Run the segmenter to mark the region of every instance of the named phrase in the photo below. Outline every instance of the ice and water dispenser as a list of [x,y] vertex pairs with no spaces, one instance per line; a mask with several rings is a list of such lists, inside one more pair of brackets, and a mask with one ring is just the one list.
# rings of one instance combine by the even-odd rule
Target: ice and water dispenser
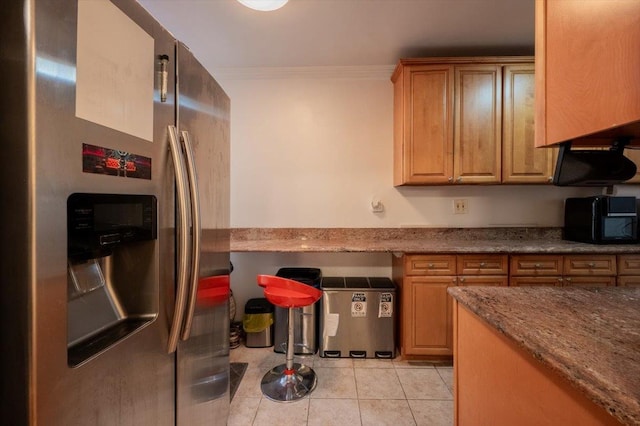
[[157,200],[151,195],[103,194],[75,193],[67,199],[68,253],[67,341],[69,366],[76,366],[91,358],[152,321],[158,314],[157,280],[158,269],[155,240],[157,236]]

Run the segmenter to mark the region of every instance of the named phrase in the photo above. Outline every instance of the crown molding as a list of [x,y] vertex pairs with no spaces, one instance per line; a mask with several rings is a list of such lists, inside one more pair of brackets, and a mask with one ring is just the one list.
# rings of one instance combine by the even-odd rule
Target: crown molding
[[373,66],[332,66],[310,67],[252,67],[230,68],[218,68],[213,70],[213,74],[216,79],[229,81],[236,80],[284,79],[343,79],[366,80],[389,80],[396,65],[375,65]]

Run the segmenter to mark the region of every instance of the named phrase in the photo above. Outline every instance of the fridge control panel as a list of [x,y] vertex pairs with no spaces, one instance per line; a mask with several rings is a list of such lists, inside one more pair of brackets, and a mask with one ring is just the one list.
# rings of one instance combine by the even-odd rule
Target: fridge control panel
[[157,201],[155,196],[151,195],[119,194],[101,194],[75,193],[70,196],[67,201],[68,237],[68,257],[73,258],[92,258],[105,249],[119,244],[140,241],[152,240],[157,238]]

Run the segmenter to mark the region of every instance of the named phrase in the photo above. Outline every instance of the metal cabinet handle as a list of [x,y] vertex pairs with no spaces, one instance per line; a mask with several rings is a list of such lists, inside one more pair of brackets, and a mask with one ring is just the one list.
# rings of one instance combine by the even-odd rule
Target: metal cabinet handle
[[586,265],[590,268],[591,268],[595,267],[595,263],[591,262]]
[[177,267],[176,274],[177,284],[173,318],[169,333],[168,344],[168,353],[176,352],[177,344],[184,315],[187,295],[188,265],[187,247],[189,240],[189,224],[187,219],[188,201],[188,185],[185,166],[178,139],[178,132],[174,125],[168,126],[169,146],[173,160],[176,182],[176,200],[177,208],[176,225],[177,235],[176,240]]
[[481,269],[482,268],[486,266],[486,263],[485,262],[481,262],[480,265]]
[[448,182],[451,182],[449,183],[453,182],[453,177],[448,177]]
[[194,315],[199,280],[200,260],[201,232],[200,200],[198,191],[196,170],[193,151],[189,133],[186,131],[181,131],[181,140],[183,149],[185,156],[187,173],[191,203],[191,226],[192,243],[191,250],[190,287],[189,296],[181,338],[186,341],[189,338]]
[[428,268],[434,268],[434,264],[433,263],[429,263],[428,266]]
[[465,278],[463,277],[461,277],[459,278],[460,282],[465,282]]
[[535,265],[534,263],[534,268],[540,268],[541,266],[541,264],[540,263],[536,263]]
[[460,176],[459,175],[456,179],[456,182],[459,183],[462,181],[462,177]]

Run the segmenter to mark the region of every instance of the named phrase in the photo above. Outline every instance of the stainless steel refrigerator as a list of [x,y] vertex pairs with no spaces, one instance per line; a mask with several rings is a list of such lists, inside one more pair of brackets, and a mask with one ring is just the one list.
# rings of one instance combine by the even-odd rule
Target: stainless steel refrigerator
[[4,89],[0,104],[0,127],[2,131],[0,274],[0,352],[2,371],[0,402],[2,423],[14,425],[226,425],[229,407],[229,305],[229,98],[192,54],[133,0],[8,0],[3,3],[3,24],[0,28],[0,61]]

